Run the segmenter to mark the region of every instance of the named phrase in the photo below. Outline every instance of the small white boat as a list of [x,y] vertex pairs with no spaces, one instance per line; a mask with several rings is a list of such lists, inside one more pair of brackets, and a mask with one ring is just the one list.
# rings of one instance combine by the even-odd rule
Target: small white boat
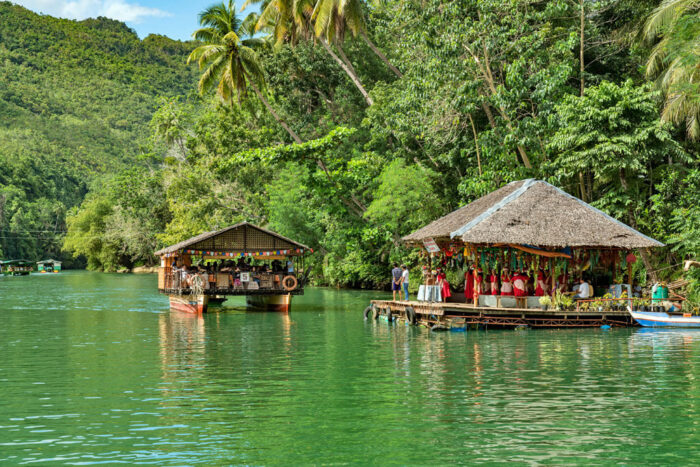
[[700,328],[700,316],[682,315],[671,315],[665,312],[648,312],[634,311],[627,309],[635,321],[642,326],[647,327],[667,327],[690,328]]

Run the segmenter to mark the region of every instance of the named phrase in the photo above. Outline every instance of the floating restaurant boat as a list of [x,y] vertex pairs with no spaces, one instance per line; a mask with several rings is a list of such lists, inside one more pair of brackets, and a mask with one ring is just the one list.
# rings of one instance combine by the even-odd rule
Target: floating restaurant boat
[[[417,301],[372,300],[364,314],[366,319],[384,316],[434,328],[462,328],[466,325],[505,327],[568,327],[631,326],[636,324],[626,309],[630,303],[633,263],[638,260],[634,252],[664,245],[579,199],[544,181],[529,179],[510,183],[442,217],[401,239],[408,246],[420,249],[424,278],[416,278],[413,271],[409,283],[421,282]],[[464,278],[464,293],[453,290],[445,283],[446,275],[432,272],[438,267],[461,270]],[[569,281],[588,277],[583,298],[576,297]],[[620,284],[626,278],[628,284]]]
[[629,313],[638,324],[645,327],[664,327],[687,328],[700,328],[700,316],[693,316],[689,314],[678,315],[670,314],[666,312],[650,312],[634,311],[630,310]]
[[57,273],[61,271],[62,262],[51,259],[41,261],[37,262],[37,271],[41,273]]
[[33,263],[29,261],[25,260],[9,260],[7,261],[0,262],[0,269],[3,275],[10,276],[16,276],[29,275],[33,270]]
[[313,251],[307,246],[266,229],[247,222],[243,222],[217,231],[204,233],[156,252],[161,258],[158,279],[158,288],[161,293],[168,295],[171,309],[191,313],[205,313],[210,303],[220,303],[229,296],[245,296],[247,305],[256,310],[290,311],[292,296],[303,294],[309,271],[304,269],[304,255]]

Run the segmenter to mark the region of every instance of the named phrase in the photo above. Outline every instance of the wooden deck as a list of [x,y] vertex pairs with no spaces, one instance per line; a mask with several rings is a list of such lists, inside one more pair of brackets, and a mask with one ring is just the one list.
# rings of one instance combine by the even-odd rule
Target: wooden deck
[[634,322],[627,311],[607,310],[600,311],[592,310],[570,310],[572,311],[513,308],[479,307],[464,303],[445,303],[410,301],[372,300],[370,305],[377,313],[369,313],[374,316],[389,316],[393,319],[406,320],[406,310],[409,306],[415,311],[418,322],[431,327],[437,325],[445,327],[463,327],[467,325],[474,325],[504,327],[526,326],[537,327],[598,327],[603,325],[618,326],[635,326]]

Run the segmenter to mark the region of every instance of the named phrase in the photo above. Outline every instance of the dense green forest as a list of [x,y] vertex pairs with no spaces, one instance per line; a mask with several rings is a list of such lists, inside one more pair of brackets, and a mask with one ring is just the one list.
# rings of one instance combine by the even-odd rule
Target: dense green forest
[[[48,170],[79,179],[60,205],[63,213],[90,188],[81,204],[68,212],[65,250],[86,257],[90,268],[110,270],[155,261],[151,254],[156,247],[244,219],[266,226],[314,247],[318,283],[360,287],[385,286],[389,261],[414,259],[400,243],[400,236],[510,181],[531,177],[545,179],[669,245],[644,261],[657,270],[700,255],[700,51],[700,6],[688,0],[549,0],[372,0],[251,0],[260,13],[239,17],[232,2],[204,10],[192,47],[165,40],[132,42],[134,49],[110,47],[110,57],[96,56],[87,76],[95,77],[94,66],[116,74],[110,84],[110,108],[80,129],[92,140],[88,154],[94,154],[105,131],[123,143],[120,154],[81,155],[70,140],[61,146],[70,157],[64,167],[53,160],[34,169],[19,165],[36,176]],[[139,109],[143,109],[142,122],[149,118],[146,103],[134,104],[134,96],[113,93],[122,66],[134,60],[133,68],[145,67],[139,80],[127,72],[130,87],[149,86],[144,95],[166,94],[148,125],[121,127],[106,115],[134,123]],[[116,37],[131,37],[123,25],[105,20],[77,23],[37,17],[32,33],[45,21],[55,29],[93,30]],[[32,111],[23,107],[16,118],[54,119],[56,110]],[[96,104],[82,90],[68,102],[79,109]],[[90,185],[75,171],[112,173]],[[48,99],[46,80],[29,93],[41,102]],[[31,14],[6,6],[13,21]],[[183,67],[189,52],[190,71],[200,79],[197,87]],[[20,46],[24,56],[36,39],[33,35]],[[33,81],[11,72],[18,87]],[[26,143],[17,142],[15,151],[29,152]],[[75,71],[83,66],[72,55],[70,59]],[[156,70],[163,85],[144,70]],[[13,140],[3,135],[3,151]],[[4,31],[1,53],[8,54]]]
[[0,2],[0,257],[36,259],[67,256],[61,252],[66,225],[65,217],[68,210],[81,203],[88,191],[106,176],[119,172],[133,165],[142,165],[141,160],[151,152],[149,123],[163,98],[191,93],[196,80],[196,72],[184,64],[193,46],[159,36],[150,36],[142,41],[122,23],[104,17],[77,22],[39,15],[7,2]]

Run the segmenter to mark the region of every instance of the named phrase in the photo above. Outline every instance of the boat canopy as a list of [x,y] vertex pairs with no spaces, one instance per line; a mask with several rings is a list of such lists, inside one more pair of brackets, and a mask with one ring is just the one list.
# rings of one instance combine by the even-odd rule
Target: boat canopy
[[45,259],[47,260],[43,260],[36,263],[39,265],[45,265],[47,264],[60,265],[62,264],[61,261],[50,259]]
[[307,246],[283,236],[277,233],[246,222],[242,222],[220,230],[204,233],[157,251],[155,254],[161,256],[198,255],[212,257],[258,256],[300,256],[313,250]]
[[32,266],[34,263],[32,261],[19,259],[17,260],[11,260],[1,261],[0,264],[5,265],[27,266]]

